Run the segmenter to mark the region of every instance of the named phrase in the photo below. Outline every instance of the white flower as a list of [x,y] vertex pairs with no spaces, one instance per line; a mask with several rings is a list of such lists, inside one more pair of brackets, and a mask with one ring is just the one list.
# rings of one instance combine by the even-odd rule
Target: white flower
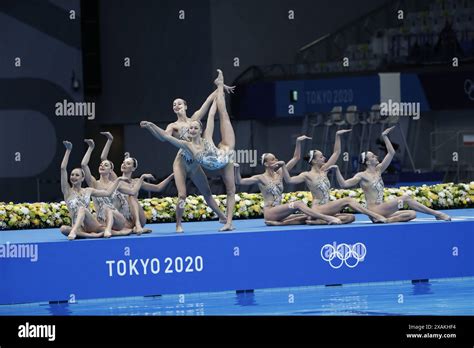
[[244,201],[245,205],[249,205],[248,206],[252,205],[252,201],[251,201],[247,199],[247,200]]
[[1,223],[0,221],[0,227],[3,228],[7,227],[7,224],[6,223],[2,221]]
[[195,218],[194,217],[194,216],[191,212],[189,215],[188,213],[188,218],[191,219]]
[[235,201],[238,202],[242,199],[240,197],[237,193],[235,196]]
[[28,208],[24,207],[21,207],[20,210],[24,215],[30,214],[28,213],[30,212]]
[[0,210],[0,215],[6,215],[6,211],[4,210]]
[[355,197],[356,195],[356,193],[355,192],[351,190],[351,192],[350,190],[348,196],[351,197]]
[[211,207],[210,209],[209,205],[207,208],[206,206],[206,210],[208,213],[212,213],[213,211]]
[[439,192],[438,196],[441,197],[445,197],[446,196],[444,192],[442,191],[440,192]]
[[202,218],[205,219],[206,217],[206,215],[204,214],[202,214]]
[[45,208],[41,207],[40,211],[43,213],[47,213],[47,210]]
[[247,206],[246,205],[242,205],[241,207],[240,205],[239,211],[242,212],[247,211]]

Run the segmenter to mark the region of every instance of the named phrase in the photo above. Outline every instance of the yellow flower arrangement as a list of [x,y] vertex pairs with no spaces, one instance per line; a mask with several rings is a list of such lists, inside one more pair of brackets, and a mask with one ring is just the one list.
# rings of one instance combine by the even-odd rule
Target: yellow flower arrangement
[[[71,222],[65,202],[54,203],[26,203],[0,202],[0,230],[11,229],[44,228],[59,227],[64,224],[68,226]],[[425,206],[435,209],[467,208],[474,207],[474,182],[457,184],[451,183],[417,187],[413,186],[405,186],[398,188],[386,188],[383,195],[386,200],[395,198],[407,194]],[[175,222],[175,212],[178,201],[176,197],[155,198],[140,199],[140,203],[143,208],[148,222]],[[236,203],[234,213],[235,218],[261,218],[263,213],[263,202],[262,195],[258,193],[244,193],[236,193]],[[217,219],[216,215],[206,204],[202,196],[191,196],[186,199],[185,206],[185,212],[183,217],[185,221],[199,221]],[[349,197],[353,198],[361,204],[365,204],[365,199],[361,188],[355,189],[337,189],[331,190],[330,199],[334,200]],[[299,200],[311,207],[312,197],[311,192],[303,191],[285,193],[282,200],[283,204],[293,201]],[[216,202],[222,210],[225,210],[226,200],[226,195],[215,195]],[[94,207],[91,203],[91,211],[95,212]],[[352,212],[349,208],[345,212]]]

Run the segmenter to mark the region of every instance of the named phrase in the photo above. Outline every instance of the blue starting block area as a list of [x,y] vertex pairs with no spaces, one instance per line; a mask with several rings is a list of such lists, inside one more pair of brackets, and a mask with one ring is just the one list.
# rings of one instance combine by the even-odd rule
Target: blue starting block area
[[421,214],[413,222],[389,224],[373,224],[365,216],[357,215],[354,224],[331,226],[296,225],[281,227],[269,227],[260,219],[235,221],[236,230],[231,232],[217,232],[220,224],[214,221],[185,223],[185,234],[176,234],[174,223],[146,225],[154,230],[147,235],[69,241],[56,229],[0,231],[0,304],[8,304],[50,301],[75,301],[83,299],[174,294],[320,285],[474,276],[474,209],[445,211],[454,218],[452,222],[436,221],[433,217]]

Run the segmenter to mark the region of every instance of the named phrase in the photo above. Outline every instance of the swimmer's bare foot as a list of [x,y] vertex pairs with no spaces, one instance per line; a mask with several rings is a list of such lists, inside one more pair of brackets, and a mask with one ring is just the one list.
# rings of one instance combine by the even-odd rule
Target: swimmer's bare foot
[[103,237],[105,238],[109,238],[113,235],[112,234],[110,230],[106,230],[105,232],[104,230]]
[[181,225],[177,225],[176,228],[176,233],[184,233],[184,231]]
[[386,218],[382,216],[377,214],[377,215],[374,216],[373,221],[375,223],[387,223],[387,218]]
[[219,218],[219,223],[224,224],[228,223],[227,222],[227,218],[223,217],[221,218]]
[[277,221],[265,220],[265,224],[268,226],[281,226],[282,224],[281,222]]
[[132,233],[139,235],[141,235],[143,233],[143,229],[142,226],[138,225],[137,225],[132,229]]
[[[124,228],[124,229],[118,231],[116,230],[112,230],[112,235],[115,236],[126,236],[132,233],[132,229],[128,228]],[[105,238],[105,235],[104,236]]]
[[309,225],[326,225],[329,223],[325,221],[320,219],[307,219],[306,221],[305,219],[305,223]]
[[77,236],[75,232],[73,231],[71,231],[68,236],[68,238],[67,236],[68,240],[74,240]]
[[440,212],[436,214],[436,220],[438,220],[451,221],[451,217],[448,215],[444,213]]
[[339,219],[334,217],[330,217],[329,221],[328,222],[329,225],[336,224],[342,224],[342,221]]
[[88,237],[91,238],[100,238],[104,237],[104,232],[98,232],[100,233],[91,232],[93,233],[89,233]]
[[152,231],[152,229],[147,228],[143,228],[142,230],[142,234],[145,234],[153,232]]
[[218,230],[221,231],[231,231],[235,229],[235,227],[231,224],[233,223],[227,223],[220,229]]

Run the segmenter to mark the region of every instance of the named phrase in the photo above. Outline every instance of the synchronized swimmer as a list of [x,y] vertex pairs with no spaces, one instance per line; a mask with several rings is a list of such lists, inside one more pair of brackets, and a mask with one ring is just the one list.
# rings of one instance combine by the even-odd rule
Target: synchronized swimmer
[[[407,222],[414,219],[417,211],[435,216],[439,220],[452,220],[447,214],[428,208],[406,195],[384,202],[384,185],[381,177],[396,153],[387,135],[394,127],[386,129],[382,134],[388,153],[380,164],[376,155],[369,151],[362,152],[360,162],[367,168],[350,179],[344,179],[336,163],[341,153],[341,136],[351,130],[337,130],[333,152],[328,161],[320,150],[310,150],[305,159],[312,169],[291,177],[289,172],[301,158],[301,143],[310,138],[303,135],[297,138],[293,158],[287,163],[279,161],[273,153],[263,153],[261,163],[265,169],[264,173],[247,178],[241,178],[239,163],[234,163],[235,135],[225,103],[225,92],[233,93],[235,87],[225,86],[222,70],[218,70],[218,76],[214,82],[216,90],[210,94],[202,106],[190,118],[186,115],[187,103],[178,97],[173,103],[173,110],[177,117],[177,121],[168,125],[165,130],[148,121],[142,121],[139,125],[158,139],[170,143],[179,149],[173,164],[173,173],[157,185],[144,181],[155,178],[150,174],[144,174],[137,178],[131,178],[138,166],[138,161],[127,153],[121,166],[122,177],[118,177],[111,161],[107,159],[113,140],[112,133],[101,132],[108,139],[101,155],[101,162],[98,169],[99,179],[93,178],[88,164],[95,145],[92,139],[84,140],[88,148],[79,168],[72,169],[68,182],[67,166],[72,147],[71,142],[63,141],[66,150],[61,166],[61,187],[71,220],[71,226],[62,225],[60,231],[70,240],[78,238],[96,238],[147,233],[152,230],[145,228],[146,218],[138,199],[138,194],[141,189],[153,192],[161,192],[174,178],[178,192],[178,203],[176,207],[176,232],[183,233],[182,220],[186,197],[186,180],[188,176],[224,226],[219,231],[229,231],[234,229],[232,222],[235,203],[236,185],[258,185],[264,200],[264,221],[269,226],[304,224],[312,225],[329,224],[345,224],[353,222],[355,218],[353,214],[341,213],[344,208],[348,207],[355,211],[366,215],[375,223]],[[336,169],[336,178],[342,189],[359,184],[365,195],[367,206],[360,205],[355,199],[349,197],[330,201],[331,185],[327,175],[331,169]],[[282,204],[284,182],[291,184],[305,183],[313,198],[311,209],[302,200]],[[226,213],[222,212],[213,197],[204,169],[222,177],[227,196]],[[217,112],[219,118],[221,142],[216,146],[213,140],[215,116]],[[207,122],[204,130],[201,120],[208,113]],[[94,215],[89,208],[92,199],[95,209]],[[82,189],[84,179],[89,187]],[[401,210],[406,205],[413,210]]]

